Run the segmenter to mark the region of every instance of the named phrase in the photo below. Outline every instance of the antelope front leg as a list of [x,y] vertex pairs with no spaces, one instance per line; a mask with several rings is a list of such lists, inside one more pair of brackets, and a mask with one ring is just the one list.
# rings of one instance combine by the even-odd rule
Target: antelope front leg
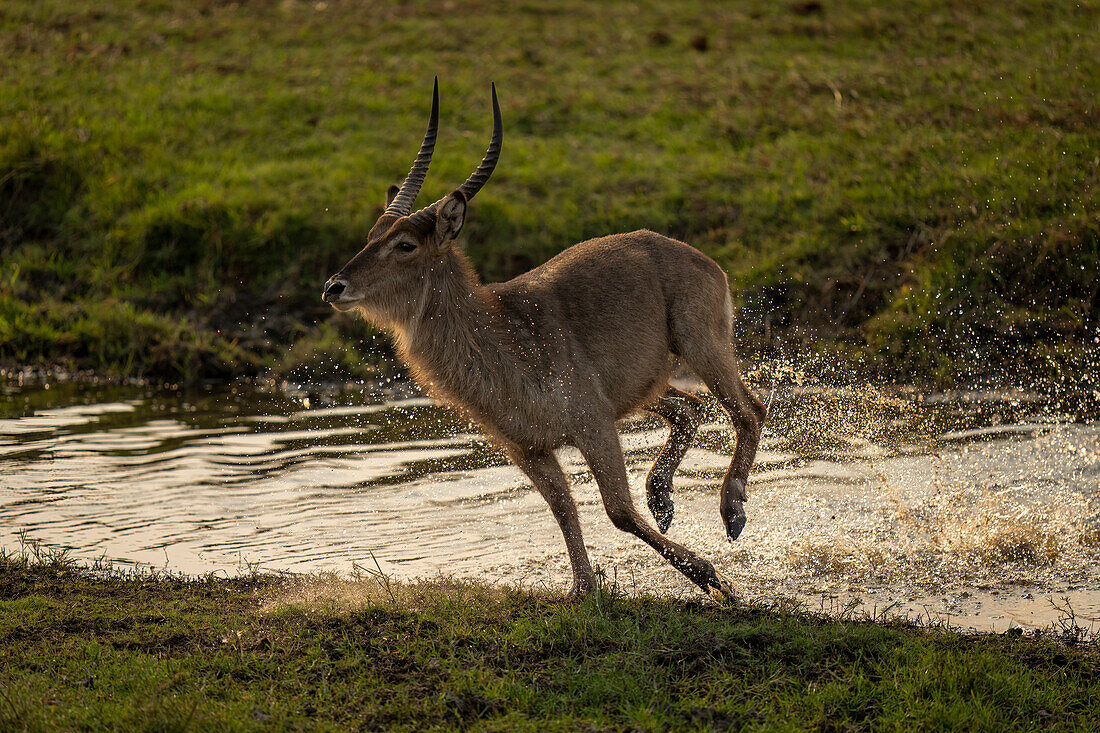
[[667,531],[673,519],[674,507],[671,497],[673,478],[675,472],[691,445],[701,422],[701,400],[693,395],[669,386],[663,396],[646,409],[664,419],[670,425],[670,434],[648,475],[646,484],[647,504],[657,523],[658,529],[663,533]]
[[635,508],[632,500],[619,438],[613,422],[597,427],[589,427],[581,436],[574,436],[574,443],[581,452],[593,473],[608,515],[614,525],[621,530],[634,534],[655,549],[678,570],[709,594],[715,592],[730,600],[736,600],[736,595],[728,581],[717,573],[713,565],[682,546],[668,539],[644,521]]
[[531,451],[510,445],[507,450],[514,463],[527,475],[548,504],[563,533],[573,572],[574,578],[571,595],[588,595],[596,589],[594,576],[583,540],[576,507],[566,478],[555,456],[549,451]]

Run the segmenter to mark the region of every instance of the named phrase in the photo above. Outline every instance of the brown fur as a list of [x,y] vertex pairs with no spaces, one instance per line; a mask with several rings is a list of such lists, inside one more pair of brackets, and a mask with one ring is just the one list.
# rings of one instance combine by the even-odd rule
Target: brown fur
[[[704,559],[664,537],[638,514],[632,502],[615,421],[641,407],[667,419],[673,430],[647,481],[648,502],[663,531],[672,519],[671,481],[699,425],[699,399],[667,386],[674,354],[684,358],[731,413],[739,440],[722,488],[720,510],[732,540],[744,525],[745,484],[759,438],[765,408],[743,385],[731,341],[731,302],[726,275],[711,259],[684,243],[647,231],[603,237],[576,244],[537,268],[506,282],[482,286],[464,254],[453,244],[465,215],[466,199],[458,192],[441,200],[433,229],[411,227],[407,218],[383,217],[371,232],[367,246],[328,282],[325,298],[340,310],[359,309],[373,324],[393,330],[400,357],[410,365],[415,381],[431,394],[466,411],[492,435],[546,499],[563,532],[573,568],[575,593],[589,592],[595,585],[568,484],[552,451],[565,443],[576,445],[591,468],[613,524],[643,539],[703,589],[733,595],[729,586]],[[412,252],[401,252],[396,245],[403,241],[416,245]]]

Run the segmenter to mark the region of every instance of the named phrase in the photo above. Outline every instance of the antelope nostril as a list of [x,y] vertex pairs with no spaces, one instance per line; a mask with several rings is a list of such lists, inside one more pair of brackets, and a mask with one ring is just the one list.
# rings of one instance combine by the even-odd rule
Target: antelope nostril
[[323,300],[330,301],[340,296],[345,291],[346,287],[344,282],[338,280],[330,283],[324,292],[323,296]]

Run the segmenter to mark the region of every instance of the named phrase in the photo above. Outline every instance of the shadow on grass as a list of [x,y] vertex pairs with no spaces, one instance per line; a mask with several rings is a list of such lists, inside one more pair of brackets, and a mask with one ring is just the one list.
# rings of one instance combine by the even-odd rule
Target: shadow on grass
[[1088,728],[1100,724],[1100,654],[1071,622],[1036,635],[964,635],[895,618],[824,618],[783,605],[723,606],[708,600],[632,596],[606,582],[590,597],[578,601],[556,593],[446,579],[399,583],[376,570],[361,569],[350,578],[324,575],[183,578],[158,572],[77,567],[62,553],[29,545],[0,559],[0,728],[36,730],[81,728],[179,729],[394,728],[462,727],[615,730],[768,728],[778,725],[799,729],[944,728],[1029,729],[1040,726]]

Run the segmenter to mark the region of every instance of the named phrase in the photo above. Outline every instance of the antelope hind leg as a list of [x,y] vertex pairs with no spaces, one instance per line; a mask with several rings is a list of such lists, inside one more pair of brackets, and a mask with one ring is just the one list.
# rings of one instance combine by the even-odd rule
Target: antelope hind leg
[[749,472],[755,457],[766,412],[762,403],[746,388],[741,379],[736,356],[731,344],[716,339],[711,345],[692,354],[688,362],[730,414],[736,431],[737,439],[735,452],[723,481],[720,499],[720,514],[730,540],[736,540],[747,523],[744,504],[747,500],[746,485]]
[[670,433],[647,477],[646,485],[647,505],[657,523],[658,529],[663,533],[668,530],[674,516],[674,506],[671,496],[674,473],[690,447],[701,422],[702,401],[693,395],[670,386],[660,398],[646,409],[664,419],[670,425]]

